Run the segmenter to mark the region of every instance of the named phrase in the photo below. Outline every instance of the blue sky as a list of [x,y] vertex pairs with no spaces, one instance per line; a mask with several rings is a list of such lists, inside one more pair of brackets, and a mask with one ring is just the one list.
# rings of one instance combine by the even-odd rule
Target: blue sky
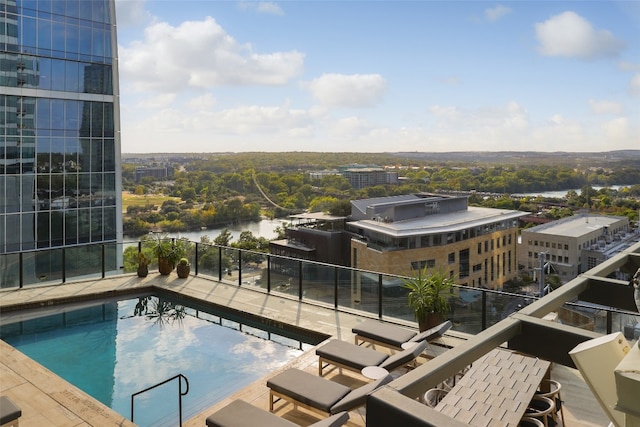
[[198,0],[116,0],[118,33],[123,153],[168,152],[318,151],[334,152],[451,151],[602,151],[640,148],[640,1],[528,1],[495,2],[473,1],[313,1],[249,2]]

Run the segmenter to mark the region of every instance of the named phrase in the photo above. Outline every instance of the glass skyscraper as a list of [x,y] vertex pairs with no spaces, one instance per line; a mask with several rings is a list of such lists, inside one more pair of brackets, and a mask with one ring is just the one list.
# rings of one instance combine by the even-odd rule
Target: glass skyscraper
[[106,270],[114,270],[119,264],[116,256],[122,237],[119,112],[118,95],[117,51],[114,0],[0,0],[0,282],[3,286],[16,285],[18,279],[27,284],[60,278],[61,274],[90,275],[106,261]]

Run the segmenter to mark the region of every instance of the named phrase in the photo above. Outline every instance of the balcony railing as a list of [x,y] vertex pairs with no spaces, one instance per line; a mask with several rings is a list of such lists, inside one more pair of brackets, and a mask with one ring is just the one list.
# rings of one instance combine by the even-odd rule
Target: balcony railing
[[[403,277],[358,269],[203,243],[189,242],[188,255],[192,274],[213,279],[229,284],[275,294],[284,294],[299,300],[329,306],[340,311],[361,312],[368,316],[409,323],[414,321],[413,314],[407,304],[407,292],[403,285]],[[145,240],[120,244],[112,243],[0,254],[0,288],[20,288],[37,285],[53,285],[79,280],[102,278],[136,271],[135,254],[140,251],[147,253],[152,260],[148,270],[157,269],[157,261],[152,256]],[[533,295],[459,286],[455,286],[451,296],[451,311],[447,317],[453,321],[455,330],[476,335],[539,298]],[[609,307],[573,302],[565,304],[554,313],[554,320],[600,333],[623,332],[628,339],[637,339],[640,334],[640,317],[635,313]]]

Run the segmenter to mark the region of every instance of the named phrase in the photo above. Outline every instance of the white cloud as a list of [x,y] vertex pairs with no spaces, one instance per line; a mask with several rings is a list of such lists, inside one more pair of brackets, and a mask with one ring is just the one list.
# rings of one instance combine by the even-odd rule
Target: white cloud
[[640,71],[640,64],[638,63],[633,63],[626,61],[620,61],[618,64],[618,68],[623,71]]
[[640,73],[636,73],[631,79],[630,81],[629,88],[630,94],[635,97],[640,97]]
[[498,5],[493,8],[485,9],[485,18],[489,21],[494,22],[499,20],[503,17],[507,15],[512,12],[511,8],[502,5]]
[[207,93],[200,96],[198,96],[189,100],[186,105],[190,108],[194,110],[206,110],[210,109],[216,105],[216,100],[212,93]]
[[629,139],[631,135],[631,131],[629,122],[627,118],[620,117],[609,121],[602,124],[602,128],[604,132],[607,142],[610,144]]
[[351,116],[353,117],[348,117],[342,118],[336,121],[335,125],[331,127],[330,132],[333,136],[347,137],[348,136],[358,136],[370,132],[374,126],[366,120],[361,118]]
[[617,39],[608,30],[595,30],[589,21],[573,12],[566,11],[549,19],[542,23],[535,24],[536,37],[540,45],[538,49],[542,55],[549,56],[575,57],[585,59],[616,56],[624,46],[623,42]]
[[273,2],[269,2],[241,1],[238,5],[240,9],[249,11],[253,11],[259,13],[270,14],[274,15],[283,16],[284,12],[278,4]]
[[239,43],[232,37],[210,16],[201,21],[187,21],[175,27],[165,23],[155,23],[146,28],[144,40],[133,42],[126,46],[119,47],[121,79],[129,83],[133,91],[158,90],[175,92],[191,88],[209,88],[220,85],[282,85],[301,73],[305,55],[296,51],[264,53],[255,53],[250,45]]
[[613,114],[615,115],[623,113],[623,108],[621,104],[615,102],[604,100],[599,101],[592,99],[588,101],[592,111],[596,114]]
[[358,74],[353,75],[335,74],[325,74],[309,83],[309,88],[314,97],[323,104],[328,106],[345,107],[352,107],[356,108],[373,106],[379,103],[386,89],[386,81],[380,74],[368,74],[364,75]]
[[529,126],[528,114],[526,110],[516,102],[510,102],[502,107],[488,107],[472,110],[465,110],[455,107],[431,106],[429,110],[436,120],[437,127],[451,131],[458,129],[464,132],[472,132],[491,129],[495,131],[525,129]]
[[171,107],[177,96],[173,93],[161,93],[154,96],[146,98],[141,101],[137,103],[137,107],[141,108],[150,109],[159,109]]

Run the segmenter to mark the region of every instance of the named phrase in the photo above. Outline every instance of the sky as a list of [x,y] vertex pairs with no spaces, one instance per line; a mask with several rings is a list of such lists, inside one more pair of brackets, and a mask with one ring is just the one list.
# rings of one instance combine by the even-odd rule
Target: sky
[[640,1],[478,1],[293,0],[274,2],[191,0],[116,0],[122,145],[122,153],[193,152],[450,152],[489,151],[594,152],[640,148]]

